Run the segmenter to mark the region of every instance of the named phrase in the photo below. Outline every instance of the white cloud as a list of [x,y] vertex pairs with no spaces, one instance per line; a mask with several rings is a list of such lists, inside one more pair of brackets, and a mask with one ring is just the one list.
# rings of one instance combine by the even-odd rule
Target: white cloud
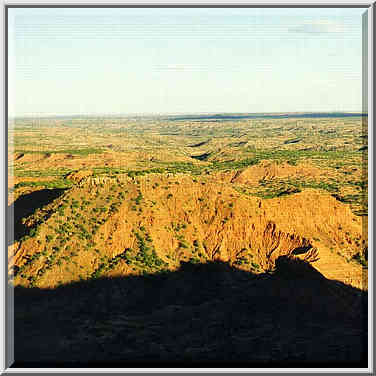
[[296,27],[289,28],[288,32],[296,33],[317,34],[342,33],[344,30],[344,25],[340,23],[331,21],[310,21],[312,22],[307,22],[300,25]]

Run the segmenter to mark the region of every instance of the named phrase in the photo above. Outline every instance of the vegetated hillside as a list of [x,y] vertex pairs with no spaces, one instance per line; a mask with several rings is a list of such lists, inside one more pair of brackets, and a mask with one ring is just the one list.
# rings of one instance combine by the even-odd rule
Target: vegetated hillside
[[309,164],[299,164],[283,163],[278,164],[265,160],[258,164],[243,170],[239,170],[232,179],[231,182],[243,184],[256,184],[264,180],[293,178],[305,178],[309,177],[313,179],[321,179],[331,173],[327,169],[319,168]]
[[75,186],[62,192],[60,196],[34,213],[23,221],[23,231],[28,234],[14,244],[10,253],[10,267],[14,266],[14,284],[22,286],[49,288],[75,281],[93,279],[105,276],[116,276],[139,275],[179,269],[181,262],[204,263],[215,260],[226,262],[235,267],[255,273],[272,272],[275,267],[275,259],[282,255],[294,255],[315,262],[314,266],[328,278],[336,279],[363,289],[367,288],[365,271],[360,263],[365,263],[366,237],[363,232],[361,217],[354,216],[348,206],[323,191],[307,189],[299,193],[282,195],[272,199],[263,199],[239,193],[235,186],[222,181],[216,174],[196,177],[185,174],[150,174],[143,176],[91,177],[75,174]]

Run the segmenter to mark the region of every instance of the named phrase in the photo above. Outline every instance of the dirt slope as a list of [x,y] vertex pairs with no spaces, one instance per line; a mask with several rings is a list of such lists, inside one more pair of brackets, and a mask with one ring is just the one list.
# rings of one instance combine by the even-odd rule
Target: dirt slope
[[303,178],[307,177],[316,178],[327,175],[329,173],[325,169],[319,168],[309,164],[300,164],[296,167],[285,162],[280,164],[274,163],[270,161],[263,161],[258,164],[236,172],[231,180],[232,183],[247,184],[257,184],[261,180],[270,180],[276,178],[282,179],[289,178],[297,178],[295,177]]
[[326,277],[343,281],[357,287],[366,288],[364,271],[360,265],[350,260],[366,243],[360,218],[353,215],[347,205],[320,191],[309,190],[289,196],[267,200],[241,195],[228,184],[202,177],[197,179],[187,175],[167,175],[152,174],[138,178],[120,177],[116,179],[102,178],[87,178],[30,217],[24,225],[34,228],[32,236],[15,245],[16,285],[47,287],[54,287],[58,284],[104,276],[136,275],[168,269],[173,270],[180,268],[180,261],[205,262],[212,260],[221,260],[242,269],[257,272],[273,270],[275,260],[278,256],[294,252],[305,254],[317,247],[321,259],[313,264]]

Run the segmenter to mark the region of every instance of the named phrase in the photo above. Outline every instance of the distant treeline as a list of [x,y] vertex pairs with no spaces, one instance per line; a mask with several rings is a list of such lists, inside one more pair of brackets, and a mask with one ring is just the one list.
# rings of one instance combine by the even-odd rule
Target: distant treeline
[[255,119],[271,119],[294,118],[334,118],[355,117],[359,117],[368,116],[368,114],[356,113],[292,113],[288,114],[243,114],[239,115],[231,114],[200,115],[191,115],[185,116],[169,117],[169,121],[184,120],[232,120]]

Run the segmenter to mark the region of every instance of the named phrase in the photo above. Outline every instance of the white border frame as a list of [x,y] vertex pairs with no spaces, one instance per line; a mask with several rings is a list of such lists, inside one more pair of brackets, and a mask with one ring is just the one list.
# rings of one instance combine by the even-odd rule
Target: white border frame
[[[234,7],[239,6],[266,7],[346,7],[364,7],[368,17],[368,137],[368,166],[373,167],[374,155],[373,149],[374,133],[373,128],[374,120],[373,109],[374,71],[373,67],[374,59],[374,34],[373,19],[376,8],[376,3],[368,1],[333,0],[329,4],[326,0],[313,1],[296,0],[287,2],[282,0],[267,0],[255,2],[244,0],[233,2],[217,0],[196,0],[182,1],[166,0],[162,2],[157,0],[142,0],[138,1],[116,0],[106,3],[102,1],[88,0],[77,2],[73,0],[58,1],[48,0],[41,0],[37,2],[17,0],[0,0],[3,23],[1,30],[3,44],[1,64],[2,68],[2,96],[1,107],[4,121],[2,137],[3,145],[7,147],[6,100],[6,80],[7,76],[5,60],[7,58],[5,50],[5,19],[6,15],[5,6],[54,6],[114,6],[118,5],[133,6],[174,6],[223,6]],[[304,373],[321,373],[360,374],[364,373],[373,374],[374,370],[373,345],[374,341],[373,328],[373,268],[373,205],[373,169],[369,167],[368,172],[369,189],[368,194],[369,211],[368,215],[369,253],[370,264],[372,268],[368,273],[368,286],[372,286],[371,290],[368,296],[368,349],[369,359],[368,368],[225,368],[160,368],[156,369],[146,368],[115,368],[111,369],[87,368],[8,368],[6,356],[6,319],[5,310],[7,281],[7,257],[0,258],[1,270],[5,277],[1,279],[1,296],[3,304],[1,311],[1,324],[0,331],[2,335],[0,366],[0,373],[34,373],[38,374],[51,373],[132,373],[136,374],[143,373],[160,373],[164,374],[177,373],[255,373],[263,374],[268,373],[285,373],[289,374]],[[3,220],[5,225],[7,208],[7,190],[2,183],[1,188],[1,203],[3,207]],[[5,159],[0,165],[2,177],[7,177],[7,152],[6,147],[1,157]],[[5,227],[1,225],[0,230],[4,255],[7,256],[7,250],[4,239],[6,238]]]

